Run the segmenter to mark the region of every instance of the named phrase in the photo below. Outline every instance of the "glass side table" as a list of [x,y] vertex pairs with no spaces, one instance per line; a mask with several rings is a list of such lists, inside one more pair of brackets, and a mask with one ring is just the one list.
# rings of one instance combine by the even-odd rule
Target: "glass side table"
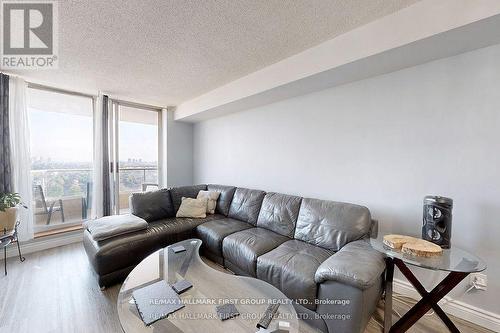
[[0,231],[0,248],[3,247],[4,251],[4,271],[6,276],[7,274],[7,248],[12,242],[16,242],[18,250],[20,262],[24,262],[25,260],[26,259],[22,256],[20,246],[18,239],[18,237],[17,228],[20,222],[18,221],[15,225],[14,229],[12,230],[7,231],[7,230]]
[[[457,247],[453,246],[449,249],[443,249],[442,255],[428,258],[409,255],[390,248],[383,244],[383,235],[378,238],[374,238],[370,239],[371,246],[376,250],[382,253],[386,256],[387,270],[386,268],[384,323],[384,333],[405,332],[432,308],[448,328],[452,332],[460,332],[450,319],[437,303],[466,277],[471,273],[480,272],[486,269],[486,265],[484,261],[470,253]],[[422,299],[418,302],[392,326],[392,298],[394,266],[397,266],[402,273],[421,295]],[[407,265],[415,266],[436,271],[445,271],[450,273],[435,287],[429,293],[425,288],[411,271]]]

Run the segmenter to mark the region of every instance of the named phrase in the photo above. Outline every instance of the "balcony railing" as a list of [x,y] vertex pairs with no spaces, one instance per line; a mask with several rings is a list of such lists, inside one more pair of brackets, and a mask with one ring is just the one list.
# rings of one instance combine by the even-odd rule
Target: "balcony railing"
[[[92,198],[92,169],[88,168],[73,168],[71,169],[47,169],[31,170],[32,175],[33,187],[39,189],[34,192],[33,197],[35,209],[35,225],[38,231],[42,230],[51,229],[57,226],[61,227],[81,222],[86,219],[90,214]],[[141,166],[139,167],[127,167],[119,168],[119,177],[120,181],[119,190],[119,199],[120,211],[124,211],[128,210],[128,196],[133,192],[143,191],[143,184],[152,183],[157,183],[158,175],[158,171],[156,166]],[[48,211],[53,203],[57,210],[53,211],[50,217]],[[62,205],[62,210],[58,208]]]

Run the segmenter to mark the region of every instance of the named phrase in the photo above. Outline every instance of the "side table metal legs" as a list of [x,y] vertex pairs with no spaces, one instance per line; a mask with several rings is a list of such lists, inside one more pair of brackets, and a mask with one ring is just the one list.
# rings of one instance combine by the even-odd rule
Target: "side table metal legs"
[[[444,312],[437,303],[465,278],[470,273],[458,272],[450,272],[432,291],[428,292],[401,259],[387,259],[391,261],[391,265],[388,262],[387,273],[389,277],[389,270],[394,268],[394,264],[398,267],[403,274],[421,295],[422,299],[418,302],[402,317],[391,327],[390,319],[392,314],[392,301],[387,302],[387,287],[392,293],[392,271],[390,280],[386,278],[386,303],[384,319],[384,332],[396,333],[405,332],[414,324],[426,313],[432,308],[448,328],[453,333],[460,332],[448,316]],[[391,308],[387,308],[389,304]]]
[[392,325],[392,306],[393,288],[393,284],[394,264],[393,259],[387,256],[386,261],[386,267],[385,288],[385,292],[384,303],[385,301],[384,310],[384,333],[388,333]]
[[[7,246],[5,246],[4,249],[4,274],[7,275]],[[23,256],[22,255],[19,242],[20,241],[16,240],[18,252],[20,262],[24,262],[25,261],[25,257]]]
[[21,253],[20,244],[18,240],[16,240],[18,251],[19,258],[20,262],[24,262],[25,261],[25,257],[23,257]]
[[4,235],[2,235],[1,244],[4,250],[4,272],[6,276],[7,274],[7,246],[13,242],[16,242],[17,244],[18,253],[20,262],[24,262],[26,258],[22,256],[20,245],[18,237],[17,228],[19,224],[17,221],[14,231],[9,234],[7,234],[7,232],[4,228]]

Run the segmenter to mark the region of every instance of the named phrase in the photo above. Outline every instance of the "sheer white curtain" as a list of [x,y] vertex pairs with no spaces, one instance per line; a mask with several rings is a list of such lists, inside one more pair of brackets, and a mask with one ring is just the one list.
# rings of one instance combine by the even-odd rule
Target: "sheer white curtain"
[[94,114],[94,135],[93,168],[93,173],[92,178],[93,184],[92,189],[91,218],[93,219],[98,218],[103,216],[103,186],[104,162],[103,140],[108,138],[103,138],[103,126],[107,126],[107,124],[103,124],[103,94],[99,93],[97,100],[95,101]]
[[18,230],[20,242],[33,239],[34,233],[33,217],[32,194],[31,162],[30,149],[30,135],[26,96],[27,84],[22,78],[10,76],[9,85],[9,117],[10,139],[13,191],[19,193],[23,201],[29,209],[19,209],[19,215],[20,225]]

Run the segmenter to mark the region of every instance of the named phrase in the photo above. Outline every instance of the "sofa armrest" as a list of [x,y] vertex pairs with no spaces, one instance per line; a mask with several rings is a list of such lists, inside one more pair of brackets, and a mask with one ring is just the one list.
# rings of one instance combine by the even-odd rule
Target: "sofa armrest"
[[372,248],[367,240],[358,240],[347,244],[321,264],[318,268],[315,274],[315,283],[321,283],[327,281],[336,281],[356,287],[363,290],[373,285],[378,279],[385,269],[385,262],[384,255]]

